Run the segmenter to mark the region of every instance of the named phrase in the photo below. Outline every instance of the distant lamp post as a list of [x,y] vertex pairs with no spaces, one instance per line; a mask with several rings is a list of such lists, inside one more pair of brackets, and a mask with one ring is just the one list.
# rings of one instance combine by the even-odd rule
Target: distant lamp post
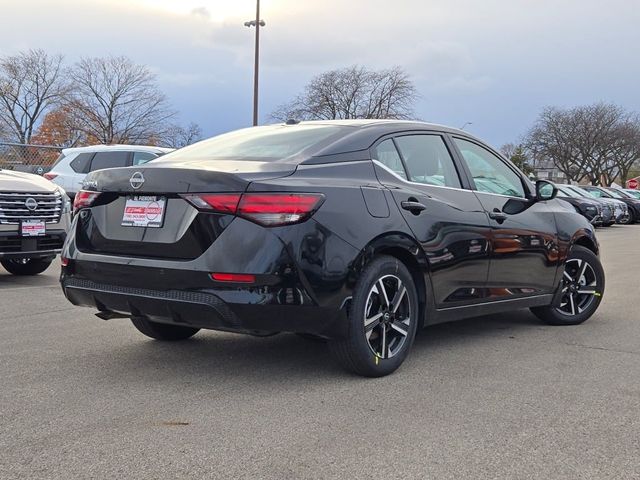
[[256,5],[256,16],[255,20],[248,21],[244,23],[244,26],[249,27],[255,27],[255,52],[254,75],[253,121],[254,126],[258,126],[258,104],[259,82],[259,43],[260,27],[264,27],[266,24],[260,17],[260,0],[257,0]]
[[465,122],[460,128],[460,130],[464,130],[467,126],[472,125],[473,125],[473,122]]

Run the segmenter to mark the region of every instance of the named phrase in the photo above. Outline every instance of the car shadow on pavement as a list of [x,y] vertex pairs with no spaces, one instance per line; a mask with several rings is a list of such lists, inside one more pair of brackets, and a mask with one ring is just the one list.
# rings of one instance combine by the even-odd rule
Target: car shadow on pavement
[[[186,341],[166,343],[149,340],[135,333],[131,340],[122,343],[116,348],[111,347],[91,353],[96,367],[95,375],[112,377],[111,381],[122,383],[132,382],[136,384],[164,379],[171,381],[176,378],[188,383],[208,383],[221,385],[228,381],[256,382],[260,384],[316,380],[330,380],[350,378],[356,380],[361,378],[344,372],[332,359],[325,343],[307,339],[291,334],[282,334],[265,338],[260,338],[242,335],[205,331]],[[509,337],[526,335],[531,329],[541,328],[540,322],[526,310],[504,314],[481,317],[428,327],[420,332],[410,355],[411,359],[419,358],[419,362],[412,362],[401,369],[420,368],[421,363],[428,364],[429,356],[445,354],[468,342],[482,343],[499,335]]]
[[47,275],[29,276],[18,276],[10,274],[0,269],[0,289],[23,287],[45,287],[58,286],[57,277],[53,278]]

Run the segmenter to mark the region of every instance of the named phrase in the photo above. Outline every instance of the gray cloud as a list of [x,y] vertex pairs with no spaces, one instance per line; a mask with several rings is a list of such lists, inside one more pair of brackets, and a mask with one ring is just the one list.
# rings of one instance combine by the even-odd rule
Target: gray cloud
[[[482,0],[349,0],[326,0],[319,2],[292,0],[264,1],[263,15],[267,25],[262,32],[262,110],[264,114],[299,91],[310,77],[325,70],[355,64],[381,69],[399,64],[408,70],[423,95],[416,112],[424,119],[456,125],[473,120],[472,131],[496,143],[508,141],[523,133],[542,106],[552,104],[566,105],[604,100],[616,102],[640,111],[640,97],[636,85],[640,67],[634,60],[635,47],[640,41],[640,11],[634,1],[610,0],[605,4],[599,0]],[[24,0],[17,2],[1,1],[3,14],[0,18],[0,55],[36,46],[65,54],[70,62],[82,56],[122,54],[154,68],[163,87],[185,119],[200,122],[208,135],[250,122],[253,49],[253,31],[242,24],[254,14],[250,2],[235,0],[207,2],[180,15],[138,5],[136,1],[66,0]],[[219,21],[225,6],[246,5],[247,10]]]

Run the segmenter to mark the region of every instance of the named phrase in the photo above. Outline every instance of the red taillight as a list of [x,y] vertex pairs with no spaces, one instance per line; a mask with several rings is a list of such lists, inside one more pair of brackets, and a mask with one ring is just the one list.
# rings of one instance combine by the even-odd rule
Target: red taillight
[[80,209],[89,207],[93,204],[100,194],[100,192],[93,192],[81,190],[75,195],[73,207],[75,213],[77,211]]
[[46,173],[42,176],[45,178],[50,181],[57,177],[58,175],[54,173]]
[[320,194],[296,193],[250,193],[240,194],[227,193],[223,194],[198,194],[184,195],[183,197],[199,209],[208,210],[223,213],[234,214],[265,226],[279,226],[301,222],[309,218],[320,206],[325,197]]
[[222,213],[236,214],[238,204],[240,200],[241,194],[228,193],[230,194],[210,194],[188,195],[183,195],[184,198],[200,209],[211,210]]
[[249,274],[244,274],[222,273],[212,273],[211,278],[215,281],[221,282],[238,283],[255,283],[255,275]]
[[69,259],[65,257],[61,256],[60,261],[62,267],[67,267],[69,264]]

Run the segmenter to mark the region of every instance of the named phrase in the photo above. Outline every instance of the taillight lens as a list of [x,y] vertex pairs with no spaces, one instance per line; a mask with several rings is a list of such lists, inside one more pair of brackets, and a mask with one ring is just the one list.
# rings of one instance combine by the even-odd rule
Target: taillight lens
[[231,193],[229,194],[211,194],[189,195],[184,195],[183,197],[199,209],[210,210],[222,213],[236,214],[238,204],[240,200],[241,194],[235,194]]
[[291,224],[301,222],[307,219],[315,212],[322,202],[324,198],[321,194],[272,194],[246,194],[242,196],[238,209],[238,215],[265,226],[271,226]]
[[199,209],[230,214],[234,214],[264,226],[280,226],[302,222],[308,219],[321,205],[324,200],[323,194],[297,193],[254,193],[238,194],[226,193],[224,194],[198,194],[184,195],[183,197]]
[[91,206],[100,195],[100,192],[95,192],[80,190],[75,196],[73,206],[74,213],[83,208]]
[[58,175],[54,173],[46,173],[42,176],[45,178],[50,181],[57,177]]

